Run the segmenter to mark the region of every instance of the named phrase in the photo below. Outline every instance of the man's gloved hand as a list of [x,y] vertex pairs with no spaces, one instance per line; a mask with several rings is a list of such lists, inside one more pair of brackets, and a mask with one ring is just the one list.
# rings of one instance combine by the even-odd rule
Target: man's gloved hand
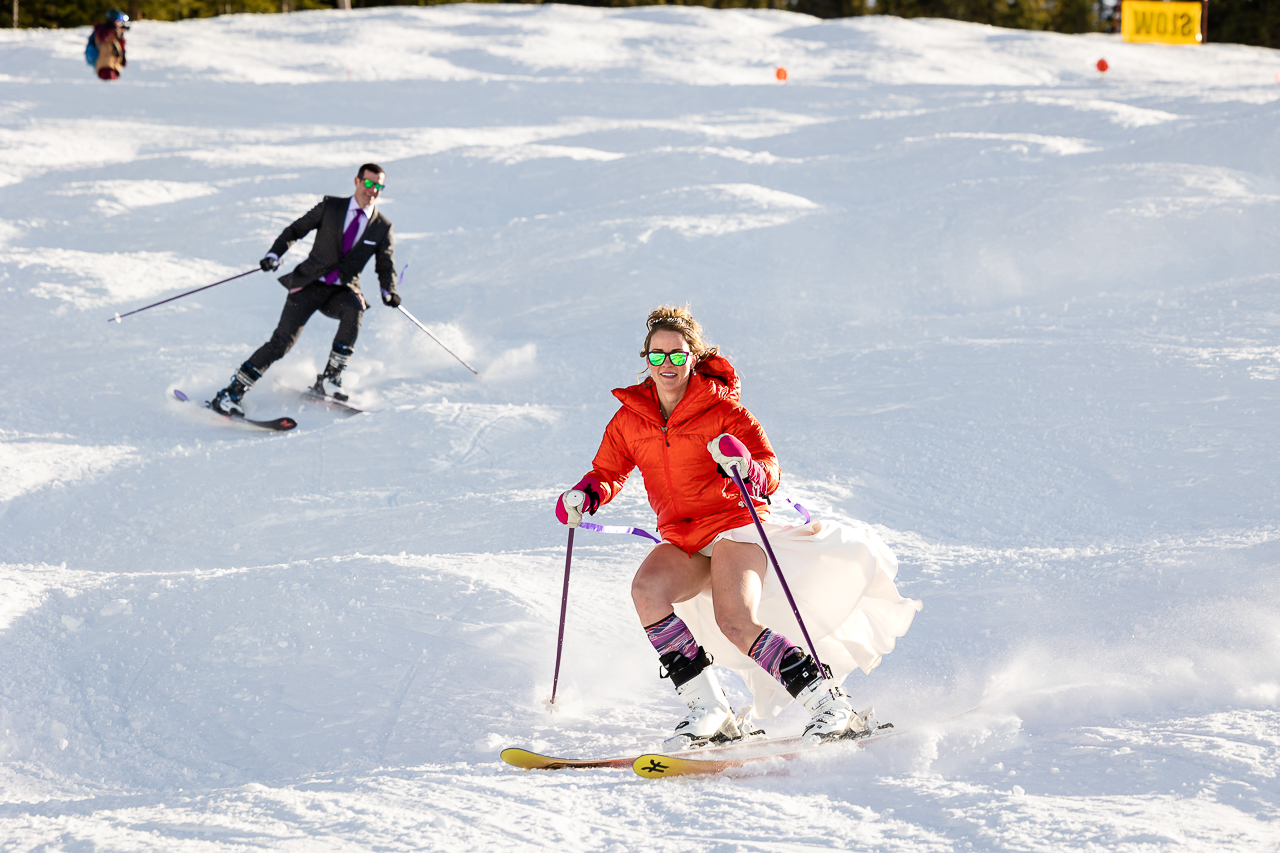
[[382,300],[385,305],[392,308],[397,308],[401,303],[401,297],[394,291],[389,291],[385,289],[381,291]]
[[280,265],[279,258],[273,253],[269,253],[260,260],[260,267],[263,272],[271,272],[277,270]]
[[601,486],[596,478],[587,475],[573,489],[561,494],[558,499],[555,511],[557,519],[560,523],[575,527],[580,524],[584,513],[593,515],[599,507],[601,498]]

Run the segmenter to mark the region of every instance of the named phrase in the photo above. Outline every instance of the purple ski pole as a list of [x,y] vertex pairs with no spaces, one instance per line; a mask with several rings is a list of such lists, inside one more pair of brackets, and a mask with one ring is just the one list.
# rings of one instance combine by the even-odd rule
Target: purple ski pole
[[223,280],[200,287],[123,314],[117,313],[107,321],[120,323],[122,319],[149,309],[222,284],[261,271],[259,267],[255,268]]
[[735,465],[729,465],[728,467],[754,522],[766,552],[776,572],[781,585],[813,658],[821,673],[825,674],[829,671],[821,662],[816,651],[816,647],[809,635],[807,629],[766,535],[751,498]]
[[572,507],[579,510],[578,522],[570,518],[566,554],[564,580],[560,613],[552,693],[547,710],[553,710],[558,686],[558,679],[561,661],[567,610],[567,602],[574,536],[575,531],[581,519],[580,509],[585,500],[585,494],[576,490],[572,490],[565,495],[566,508]]

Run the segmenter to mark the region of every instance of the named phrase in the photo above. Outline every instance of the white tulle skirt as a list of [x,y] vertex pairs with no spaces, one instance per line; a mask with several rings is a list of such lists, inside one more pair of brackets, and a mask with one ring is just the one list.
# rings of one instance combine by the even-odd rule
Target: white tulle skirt
[[[897,559],[881,538],[865,523],[842,525],[816,520],[797,527],[765,522],[764,529],[822,662],[831,668],[833,677],[840,682],[856,668],[868,674],[895,645],[896,639],[905,634],[923,603],[901,597],[896,589]],[[697,640],[713,657],[716,665],[728,667],[742,675],[754,698],[752,713],[758,720],[776,716],[793,700],[781,684],[729,641],[716,625],[711,594],[709,589],[689,601],[674,605],[676,614],[687,624]],[[757,618],[763,624],[805,649],[805,640],[771,563],[765,578]],[[761,544],[754,524],[724,532],[716,537]]]

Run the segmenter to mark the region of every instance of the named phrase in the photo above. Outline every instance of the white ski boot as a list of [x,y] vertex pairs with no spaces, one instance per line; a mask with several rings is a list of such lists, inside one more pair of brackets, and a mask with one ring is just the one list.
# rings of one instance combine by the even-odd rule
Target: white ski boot
[[820,740],[848,736],[850,727],[855,717],[855,713],[850,702],[839,685],[830,679],[821,679],[812,683],[801,691],[795,698],[811,713],[811,718],[803,733],[804,738],[815,738]]
[[868,727],[868,717],[874,721],[874,712],[870,709],[860,715],[855,713],[851,704],[840,685],[821,671],[811,656],[796,648],[789,653],[780,666],[781,679],[788,692],[809,711],[811,717],[801,737],[814,741],[848,737],[861,737],[874,729],[874,722]]
[[690,709],[690,713],[675,727],[673,735],[662,743],[665,752],[688,750],[714,743],[722,743],[741,738],[734,713],[714,672],[710,667],[711,660],[700,646],[697,658],[692,661],[676,652],[663,656],[662,662],[678,693]]

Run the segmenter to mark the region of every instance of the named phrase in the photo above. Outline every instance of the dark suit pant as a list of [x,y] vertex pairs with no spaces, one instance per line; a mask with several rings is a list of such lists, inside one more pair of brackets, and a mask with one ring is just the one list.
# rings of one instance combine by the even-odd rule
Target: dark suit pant
[[318,310],[323,315],[339,321],[339,327],[333,341],[333,346],[345,345],[353,348],[359,332],[364,306],[363,299],[347,286],[331,285],[318,281],[288,295],[278,325],[269,341],[263,345],[247,360],[261,372],[286,354],[296,342],[309,318]]

